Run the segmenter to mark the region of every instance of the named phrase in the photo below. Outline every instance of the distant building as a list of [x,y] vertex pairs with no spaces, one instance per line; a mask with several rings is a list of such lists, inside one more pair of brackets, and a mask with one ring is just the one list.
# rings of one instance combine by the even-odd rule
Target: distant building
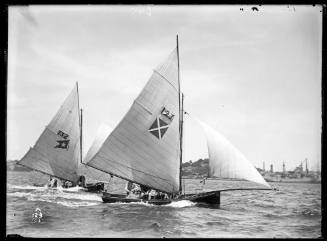
[[301,161],[301,164],[294,169],[294,175],[298,178],[304,177],[305,175],[304,171],[303,170],[303,164]]
[[273,173],[273,164],[271,164],[270,167],[270,172]]

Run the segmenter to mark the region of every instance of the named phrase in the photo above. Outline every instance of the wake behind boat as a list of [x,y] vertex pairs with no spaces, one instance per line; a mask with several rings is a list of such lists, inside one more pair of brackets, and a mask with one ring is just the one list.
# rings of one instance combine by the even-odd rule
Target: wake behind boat
[[[159,205],[163,205],[182,200],[189,200],[190,202],[220,205],[220,192],[225,191],[240,190],[236,189],[217,190],[195,194],[183,194],[181,172],[183,148],[183,124],[184,120],[183,95],[180,90],[178,35],[177,38],[177,46],[165,61],[154,70],[152,76],[136,99],[127,113],[117,126],[104,141],[101,146],[92,156],[86,165],[123,179],[134,185],[139,185],[131,197],[130,192],[134,190],[128,189],[126,194],[103,193],[102,200],[109,203],[118,202],[144,202]],[[245,179],[265,186],[262,190],[272,190],[269,185],[249,161],[225,138],[215,130],[202,122],[198,121],[205,131],[209,154],[210,177],[217,177]],[[152,189],[156,194],[150,196]]]

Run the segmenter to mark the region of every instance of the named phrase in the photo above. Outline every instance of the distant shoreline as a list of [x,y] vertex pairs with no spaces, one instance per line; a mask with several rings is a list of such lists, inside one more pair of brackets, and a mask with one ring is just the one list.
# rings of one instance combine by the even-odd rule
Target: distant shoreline
[[[317,184],[321,184],[321,181],[310,181],[298,180],[298,179],[296,180],[278,181],[269,180],[265,180],[269,183],[304,183]],[[237,179],[229,179],[213,177],[209,177],[211,178],[206,178],[206,180],[215,180],[232,181],[245,181],[247,180]],[[204,178],[202,177],[193,177],[183,176],[182,179],[190,179],[201,180]],[[6,170],[9,172],[32,172],[29,170]]]
[[[280,181],[266,180],[267,182],[272,183],[306,183],[317,184],[321,184],[321,181],[308,181],[296,179],[294,180]],[[232,181],[245,181],[247,180],[237,179],[229,179],[213,177],[209,177],[211,178],[206,178],[206,180],[215,180]],[[198,179],[202,180],[204,178],[202,177],[191,177],[185,176],[181,178],[184,179]]]

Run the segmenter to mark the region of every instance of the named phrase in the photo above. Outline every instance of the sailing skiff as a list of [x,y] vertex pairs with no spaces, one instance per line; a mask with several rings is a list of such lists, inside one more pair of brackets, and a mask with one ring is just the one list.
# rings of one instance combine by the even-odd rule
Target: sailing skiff
[[[149,80],[128,111],[121,121],[102,143],[98,150],[92,154],[86,165],[133,183],[168,194],[169,199],[154,199],[130,198],[125,194],[117,194],[104,192],[102,198],[103,202],[144,202],[158,205],[162,205],[181,200],[187,200],[198,203],[215,204],[220,204],[220,193],[224,191],[237,190],[231,189],[219,190],[194,194],[182,194],[182,177],[181,172],[183,147],[183,118],[184,114],[183,105],[183,95],[180,90],[178,35],[177,37],[177,45],[167,59],[154,70]],[[205,131],[208,146],[210,171],[209,176],[244,179],[261,184],[265,188],[255,188],[265,190],[271,190],[270,186],[263,178],[251,163],[225,138],[205,123],[198,121]]]
[[[104,190],[104,181],[109,179],[107,174],[85,165],[82,161],[82,110],[79,109],[79,105],[78,82],[75,86],[50,122],[40,136],[34,145],[17,164],[21,165],[36,171],[62,180],[71,182],[75,187],[80,182],[86,191],[97,192]],[[97,181],[96,183],[89,183],[85,184],[85,176]],[[102,176],[102,180],[99,180],[98,176]]]

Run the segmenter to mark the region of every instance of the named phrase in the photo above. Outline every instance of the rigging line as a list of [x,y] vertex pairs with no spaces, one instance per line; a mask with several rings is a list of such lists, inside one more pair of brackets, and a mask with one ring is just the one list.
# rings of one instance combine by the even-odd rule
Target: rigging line
[[157,74],[165,80],[178,92],[178,89],[165,77],[159,72],[158,71],[154,69],[153,72]]
[[143,104],[138,101],[138,99],[135,99],[134,102],[135,103],[139,105],[147,112],[151,115],[152,115],[152,112],[146,108]]

